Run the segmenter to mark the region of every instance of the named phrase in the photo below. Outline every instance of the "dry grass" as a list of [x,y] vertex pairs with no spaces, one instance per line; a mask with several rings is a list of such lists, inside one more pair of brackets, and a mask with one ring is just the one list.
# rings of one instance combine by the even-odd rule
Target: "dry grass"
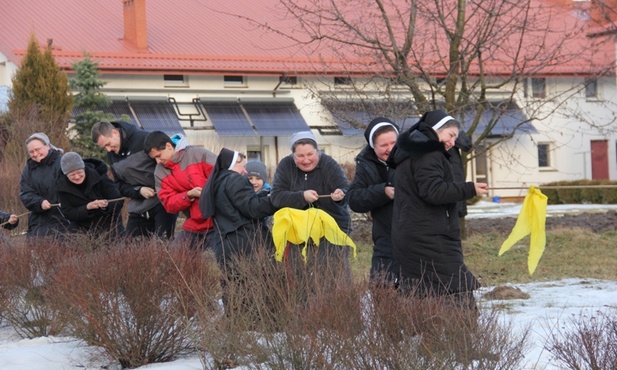
[[490,233],[482,235],[476,234],[471,236],[463,243],[466,263],[475,274],[480,277],[483,285],[490,286],[506,283],[525,283],[535,281],[547,281],[573,277],[617,280],[617,233],[611,232],[596,234],[584,229],[556,229],[547,231],[547,239],[545,251],[533,275],[529,276],[527,264],[529,245],[529,238],[521,240],[502,256],[498,256],[498,252],[502,243],[507,238],[508,234]]

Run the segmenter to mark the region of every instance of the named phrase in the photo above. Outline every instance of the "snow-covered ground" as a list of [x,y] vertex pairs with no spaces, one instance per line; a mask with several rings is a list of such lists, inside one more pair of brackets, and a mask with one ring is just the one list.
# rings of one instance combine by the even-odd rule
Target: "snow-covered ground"
[[[468,207],[468,214],[465,218],[495,218],[507,216],[516,218],[520,212],[522,203],[501,202],[497,203],[493,202],[481,201],[473,205]],[[547,205],[547,217],[561,216],[565,214],[576,214],[586,212],[605,212],[609,210],[613,210],[617,211],[617,204],[561,204],[557,205]]]
[[[589,279],[566,279],[557,281],[514,285],[530,295],[530,299],[502,301],[484,301],[481,296],[493,288],[486,287],[477,292],[482,306],[489,307],[493,304],[505,304],[509,307],[505,312],[504,319],[512,322],[516,332],[531,325],[532,329],[529,341],[531,348],[526,354],[524,370],[558,370],[559,367],[544,348],[544,344],[551,331],[569,324],[571,316],[582,315],[592,315],[599,310],[617,309],[617,281],[608,281]],[[88,370],[113,369],[96,348],[85,347],[82,342],[72,338],[60,337],[49,337],[33,339],[20,339],[10,326],[5,324],[0,327],[0,370],[64,370],[73,369]],[[469,208],[469,217],[490,217],[517,216],[520,210],[520,204],[481,202]],[[138,369],[175,370],[191,370],[202,369],[202,364],[196,355],[167,363],[146,365]],[[557,205],[548,207],[548,216],[568,213],[617,210],[617,206],[579,205]]]

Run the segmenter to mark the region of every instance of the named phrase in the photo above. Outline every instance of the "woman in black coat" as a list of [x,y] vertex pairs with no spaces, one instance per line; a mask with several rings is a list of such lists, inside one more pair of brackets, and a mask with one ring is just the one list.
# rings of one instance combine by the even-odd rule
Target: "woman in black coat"
[[[239,275],[233,264],[239,258],[245,259],[256,253],[259,248],[263,248],[273,255],[275,250],[269,228],[262,221],[265,217],[273,215],[276,209],[272,204],[269,196],[258,196],[246,175],[246,157],[238,152],[223,148],[218,155],[215,166],[205,186],[199,199],[199,205],[204,219],[212,216],[214,227],[211,238],[213,247],[218,265],[227,277],[223,282],[232,282],[237,285],[236,289],[251,289]],[[223,299],[224,305],[228,306],[228,287],[223,283]],[[246,303],[243,307],[248,308],[251,303]],[[226,307],[227,313],[230,314],[230,308]]]
[[457,202],[487,193],[487,184],[456,181],[448,150],[454,146],[461,124],[441,110],[426,112],[417,124],[399,136],[395,149],[388,160],[391,165],[396,167],[395,183],[396,191],[394,202],[392,233],[395,258],[401,269],[401,284],[422,296],[445,295],[453,298],[456,304],[462,307],[476,308],[472,292],[481,285],[464,263],[458,213]]
[[61,161],[62,174],[58,176],[57,189],[62,211],[69,220],[78,227],[78,231],[95,235],[103,235],[113,238],[122,236],[124,232],[122,221],[122,208],[124,203],[118,188],[107,175],[108,168],[105,163],[97,159],[92,158],[84,160],[75,152],[68,152],[62,156]]
[[60,172],[60,158],[63,152],[51,144],[49,138],[43,133],[34,133],[25,142],[29,157],[21,175],[20,184],[20,199],[29,212],[27,237],[57,237],[74,228],[64,216],[60,210],[55,179]]
[[[278,208],[287,207],[304,210],[312,207],[320,209],[332,216],[341,230],[348,235],[351,231],[351,218],[347,202],[346,195],[349,188],[349,182],[341,166],[330,156],[320,151],[315,137],[311,131],[301,131],[292,135],[290,139],[290,147],[292,154],[285,157],[280,161],[274,175],[271,194],[273,204]],[[331,244],[324,238],[317,246],[310,240],[306,246],[306,260],[301,253],[302,246],[289,244],[285,251],[285,258],[292,267],[305,269],[305,261],[308,270],[316,269],[312,275],[322,287],[333,287],[342,282],[347,283],[352,282],[349,254],[349,247]]]
[[398,268],[394,260],[391,236],[393,200],[395,192],[393,183],[395,171],[388,166],[386,161],[396,142],[399,132],[398,127],[389,118],[379,117],[372,120],[367,127],[364,134],[368,144],[356,157],[355,177],[346,196],[351,210],[360,213],[370,212],[372,221],[372,239],[374,244],[370,272],[370,281],[378,285],[395,286],[398,280]]

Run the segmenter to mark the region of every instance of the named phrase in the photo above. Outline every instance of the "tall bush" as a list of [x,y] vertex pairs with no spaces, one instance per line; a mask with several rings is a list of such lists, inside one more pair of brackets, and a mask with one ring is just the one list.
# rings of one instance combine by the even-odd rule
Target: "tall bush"
[[0,243],[0,306],[2,315],[22,337],[31,338],[50,335],[56,335],[62,332],[64,325],[59,310],[49,304],[49,293],[59,266],[67,259],[71,258],[73,251],[50,239],[42,239],[34,243],[30,243],[23,238],[9,243]]
[[78,110],[79,114],[75,116],[75,122],[70,128],[69,134],[74,150],[80,153],[83,157],[98,158],[105,159],[105,154],[91,139],[91,129],[94,124],[100,121],[111,121],[118,118],[128,122],[131,118],[127,116],[121,117],[116,117],[110,113],[106,113],[100,109],[110,106],[111,102],[107,96],[100,92],[101,88],[107,83],[99,79],[98,63],[92,60],[88,54],[84,54],[84,59],[73,64],[73,68],[76,72],[75,78],[70,80],[70,87],[77,92],[75,96],[75,106]]
[[[47,45],[42,53],[35,33],[29,39],[27,51],[16,74],[12,79],[12,92],[9,102],[9,109],[13,117],[18,117],[22,112],[35,109],[40,126],[38,130],[46,133],[54,144],[64,147],[68,147],[68,139],[66,135],[67,124],[73,103],[73,98],[70,93],[67,74],[60,70],[52,54],[53,46],[53,40],[48,40]],[[11,138],[21,143],[26,138]],[[16,120],[12,124],[19,124]]]
[[189,324],[199,304],[192,292],[199,289],[218,290],[217,273],[209,268],[209,264],[199,252],[184,249],[167,250],[159,239],[137,240],[127,243],[115,243],[107,248],[84,254],[62,266],[54,281],[51,301],[64,316],[71,329],[70,334],[92,345],[100,346],[113,358],[117,359],[123,367],[132,368],[150,363],[170,361],[193,347],[188,337]]

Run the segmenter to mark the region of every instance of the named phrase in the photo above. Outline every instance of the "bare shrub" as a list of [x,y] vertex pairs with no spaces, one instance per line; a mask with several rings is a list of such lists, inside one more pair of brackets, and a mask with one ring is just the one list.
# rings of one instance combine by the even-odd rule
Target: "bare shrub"
[[51,239],[44,238],[33,241],[15,240],[12,244],[0,243],[0,261],[1,311],[3,316],[15,329],[20,336],[29,338],[59,334],[64,326],[60,312],[49,304],[49,291],[60,264],[71,256],[74,252]]
[[[259,252],[249,258],[237,260],[235,266],[244,283],[228,285],[228,301],[224,308],[229,311],[214,318],[199,314],[194,335],[201,351],[200,355],[206,369],[224,369],[236,367],[279,369],[382,369],[451,369],[455,368],[484,369],[519,369],[526,349],[528,329],[519,334],[513,333],[511,325],[503,322],[497,311],[482,310],[480,315],[472,310],[463,310],[455,307],[445,298],[416,298],[414,294],[404,295],[391,288],[370,286],[366,280],[352,283],[344,279],[325,282],[328,270],[314,264],[291,264],[287,261],[280,263],[274,262],[270,254]],[[338,266],[328,266],[335,271]]]
[[548,349],[559,363],[560,368],[576,370],[588,369],[590,370],[617,369],[617,351],[615,351],[615,343],[617,343],[617,310],[613,309],[608,311],[598,311],[593,314],[583,314],[570,317],[568,321],[569,325],[551,333],[547,342]]
[[92,345],[100,346],[112,357],[118,360],[123,367],[133,368],[149,363],[169,361],[193,347],[188,338],[188,323],[199,305],[191,291],[199,289],[209,289],[218,282],[212,275],[208,264],[201,253],[184,249],[167,250],[159,239],[138,239],[127,243],[116,242],[105,248],[77,256],[59,270],[53,285],[52,302],[62,312],[66,322],[70,324],[70,334]]

